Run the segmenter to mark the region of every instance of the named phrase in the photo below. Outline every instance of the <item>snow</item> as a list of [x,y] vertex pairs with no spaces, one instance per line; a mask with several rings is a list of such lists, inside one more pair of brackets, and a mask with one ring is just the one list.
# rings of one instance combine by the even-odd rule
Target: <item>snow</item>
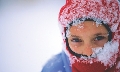
[[116,69],[120,69],[120,61],[119,61],[116,67]]
[[[72,0],[72,4],[67,6],[61,13],[60,18],[59,16],[59,20],[60,24],[61,24],[65,27],[72,21],[73,21],[79,18],[83,18],[88,17],[86,18],[91,18],[91,17],[95,19],[99,19],[97,22],[100,23],[100,22],[99,20],[104,21],[102,22],[106,24],[106,23],[111,25],[112,24],[117,24],[113,21],[117,21],[118,24],[118,9],[119,11],[118,7],[118,3],[117,2],[119,1],[115,0],[117,1],[108,0],[110,1],[106,0],[107,1],[108,1],[106,5],[106,6],[103,7],[102,5],[103,5],[101,2],[101,0],[92,0],[88,1],[92,3],[89,4],[87,1],[87,6],[86,4],[85,6],[86,2],[85,0],[77,1],[79,0]],[[113,7],[109,6],[112,2]],[[89,12],[86,11],[89,10]],[[77,6],[76,4],[77,2]]]
[[[89,64],[93,63],[93,62],[95,58],[106,66],[109,64],[109,66],[110,66],[114,65],[117,57],[116,53],[117,54],[119,50],[118,48],[119,46],[119,41],[110,41],[112,42],[108,42],[103,46],[105,47],[93,48],[93,54],[92,55],[88,57],[83,57],[85,56],[80,57],[80,59],[80,60],[78,59],[77,60],[76,56],[72,56],[72,58],[69,53],[69,52],[64,49],[64,50],[68,56],[69,56],[71,65],[76,62],[75,61],[75,60],[79,62],[81,62],[79,61],[81,60],[85,60],[83,62],[87,63],[91,63]],[[78,19],[75,21],[74,19],[73,24],[72,26],[77,26],[78,24],[82,24],[84,22],[85,18],[84,19],[83,18],[81,22],[80,19]],[[102,24],[101,22],[103,21],[100,20],[95,18],[92,20],[96,21],[96,25],[97,27]],[[113,33],[115,31],[117,31],[118,24],[114,24],[116,25],[113,25],[111,29],[112,29]],[[68,28],[66,32],[67,32],[67,37],[69,37],[70,33],[69,28],[70,30],[70,26],[68,24]],[[118,37],[120,36],[116,34],[118,33],[115,34],[115,37],[116,35],[117,39],[120,39]],[[80,28],[84,28],[82,27],[77,27]],[[66,48],[65,46],[64,48]]]
[[86,57],[82,56],[78,59],[76,56],[69,56],[71,55],[67,52],[66,52],[69,57],[69,58],[71,65],[74,63],[76,62],[74,61],[86,63],[90,63],[90,64],[94,62],[92,61],[96,61],[95,60],[104,64],[104,66],[108,66],[106,65],[113,66],[115,64],[117,56],[117,54],[119,50],[118,49],[119,43],[117,42],[108,42],[103,46],[105,47],[93,48],[93,52],[91,56]]
[[[85,20],[87,19],[87,17],[84,18],[77,19],[72,21],[71,23],[68,24],[68,25],[66,26],[67,27],[67,30],[66,30],[66,37],[69,37],[70,36],[70,31],[69,31],[71,26],[69,24],[71,24],[72,26],[78,26],[78,24],[81,24],[81,25],[79,25],[79,27],[78,28],[81,28],[81,29],[85,27],[82,25]],[[102,25],[102,20],[96,18],[90,18],[90,19],[93,19],[93,21],[95,21],[96,26],[98,27],[99,25]],[[116,25],[113,27],[114,31],[117,30],[115,28],[117,28],[118,25]],[[105,21],[104,23],[106,23]],[[72,23],[72,24],[71,23]],[[94,23],[93,23],[94,24]],[[63,36],[64,36],[64,35]],[[64,38],[65,38],[65,37]]]
[[[66,7],[61,13],[59,17],[59,24],[63,26],[61,27],[68,27],[67,32],[66,30],[67,36],[68,38],[70,33],[69,31],[70,27],[69,23],[73,22],[72,26],[77,26],[78,24],[82,24],[85,20],[86,18],[90,18],[94,20],[96,23],[96,25],[97,27],[102,24],[103,21],[104,24],[108,24],[110,27],[112,32],[116,34],[114,36],[112,40],[113,41],[107,42],[104,46],[104,47],[93,48],[93,54],[91,56],[85,57],[83,56],[78,59],[77,60],[76,56],[71,56],[69,52],[66,49],[65,43],[63,49],[64,50],[66,54],[69,58],[71,65],[76,61],[78,62],[82,61],[84,63],[88,63],[92,64],[94,60],[101,62],[105,66],[109,65],[110,67],[115,64],[116,58],[117,58],[117,54],[119,50],[118,48],[119,46],[120,35],[118,35],[119,30],[120,32],[120,27],[118,30],[118,26],[120,22],[119,13],[118,15],[120,7],[120,3],[116,3],[119,1],[115,0],[104,0],[108,2],[107,3],[103,8],[102,4],[103,5],[101,0],[91,0],[86,3],[87,0],[71,0],[72,2],[72,4],[71,5],[67,5]],[[63,28],[61,28],[61,30],[63,34],[63,39],[65,39],[65,36]],[[117,67],[118,68],[120,68],[120,61]],[[109,6],[111,3],[113,7]],[[83,28],[82,26],[78,28]],[[89,10],[88,14],[87,11],[88,10]],[[84,5],[87,4],[87,6]],[[86,11],[85,11],[83,10],[87,10]],[[77,6],[76,4],[77,2]],[[85,7],[86,9],[84,9]],[[97,3],[99,4],[96,4]]]
[[114,24],[114,26],[113,24],[111,28],[112,32],[115,32],[117,30],[118,26],[118,24]]
[[[64,1],[62,0],[50,0],[52,1],[44,0],[18,0],[14,1],[4,0],[6,1],[2,0],[0,2],[0,72],[39,72],[42,68],[45,62],[53,55],[61,51],[61,45],[62,39],[59,33],[59,27],[57,27],[58,22],[57,21],[58,14],[59,10],[64,3]],[[76,6],[73,4],[65,10],[64,11],[62,14],[65,16],[60,16],[60,20],[59,24],[63,23],[63,27],[66,27],[66,24],[69,24],[72,20],[73,22],[74,20],[73,25],[77,25],[78,23],[82,23],[85,19],[84,10],[80,8],[77,9],[77,8],[73,10],[73,14],[71,11],[70,15],[67,14],[66,13],[70,7],[72,10],[72,8]],[[99,59],[97,60],[100,61],[106,65],[109,62],[110,65],[112,65],[111,60],[105,59],[106,57],[109,58],[113,55],[113,52],[117,53],[118,50],[117,49],[118,43],[116,42],[112,42],[114,43],[109,43],[105,44],[104,49],[100,48],[94,50],[95,55],[94,53],[92,56]],[[116,20],[117,18],[112,18],[112,21],[110,21],[109,16],[108,18],[104,18],[104,15],[102,15],[102,11],[105,11],[105,9],[101,7],[100,11],[99,13],[102,18],[99,18],[93,17],[97,24],[100,24],[102,20],[106,19],[106,22],[103,23],[108,23]],[[78,16],[80,15],[76,13],[75,14],[75,10],[79,10],[77,12],[81,11],[81,15],[83,15],[83,18],[80,20],[76,20],[76,18],[74,17],[68,17],[71,15]],[[117,13],[113,11],[118,11],[114,8],[110,8],[108,11],[111,13],[115,14],[114,15],[110,14],[112,16],[117,16]],[[115,33],[118,25],[117,23],[113,23],[112,30]],[[87,18],[92,17],[89,15],[95,15],[95,11],[89,13]],[[74,60],[80,61],[75,58],[77,57],[72,57],[74,58],[70,60],[72,65],[73,62],[74,64]],[[70,55],[65,49],[66,47],[64,43],[63,45],[64,47],[63,48],[67,55],[70,56]],[[80,6],[84,5],[85,1],[83,0],[82,4],[80,4]],[[65,31],[64,30],[60,25],[61,29],[61,32]],[[64,19],[66,18],[64,17],[71,18],[71,20]],[[102,53],[103,54],[105,53],[107,54],[103,55],[105,57],[101,57]],[[117,67],[118,68],[120,68],[120,62]],[[82,59],[87,59],[89,58],[82,57]],[[65,40],[64,34],[63,32],[63,40],[64,38]],[[108,55],[109,51],[111,55],[108,56]],[[67,34],[69,35],[69,28]],[[116,38],[120,37],[117,35],[116,35],[117,36]],[[92,63],[92,60],[89,62]],[[61,70],[57,71],[60,72],[61,72]],[[101,0],[97,0],[95,1],[99,1]],[[112,5],[116,6],[115,4]],[[75,0],[77,1],[79,1],[79,0]],[[116,57],[115,54],[114,57]],[[50,64],[53,65],[53,64],[54,63]],[[106,0],[109,1],[111,0]],[[90,2],[89,5],[91,4]],[[110,50],[107,49],[109,48]]]
[[119,43],[117,42],[107,42],[104,46],[103,48],[95,48],[95,50],[93,51],[96,55],[98,61],[101,61],[106,67],[109,63],[109,67],[110,66],[114,65],[115,62],[117,57],[117,54],[119,50]]

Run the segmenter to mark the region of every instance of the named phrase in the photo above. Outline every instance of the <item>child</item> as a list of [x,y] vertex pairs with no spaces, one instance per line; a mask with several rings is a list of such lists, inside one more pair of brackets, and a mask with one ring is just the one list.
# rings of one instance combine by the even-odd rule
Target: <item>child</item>
[[62,34],[64,43],[64,47],[62,52],[50,60],[49,60],[47,64],[43,67],[42,72],[120,72],[120,44],[120,19],[120,5],[118,1],[116,0],[66,0],[66,4],[62,7],[59,14],[59,19],[58,17],[62,30]]

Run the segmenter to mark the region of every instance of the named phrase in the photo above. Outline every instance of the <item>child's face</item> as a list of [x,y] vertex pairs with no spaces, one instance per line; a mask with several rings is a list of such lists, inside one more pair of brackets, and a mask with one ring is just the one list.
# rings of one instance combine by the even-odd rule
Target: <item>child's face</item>
[[108,32],[104,26],[102,25],[97,26],[95,22],[91,21],[86,21],[81,24],[76,25],[78,26],[72,26],[70,29],[70,36],[68,38],[68,42],[71,49],[73,51],[76,53],[81,54],[88,55],[88,56],[92,54],[93,52],[92,53],[92,48],[103,47],[104,45],[108,40]]

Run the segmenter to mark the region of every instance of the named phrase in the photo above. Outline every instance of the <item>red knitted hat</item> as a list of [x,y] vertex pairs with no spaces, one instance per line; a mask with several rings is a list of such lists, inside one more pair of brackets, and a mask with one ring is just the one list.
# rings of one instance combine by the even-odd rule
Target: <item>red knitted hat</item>
[[[98,19],[98,21],[100,20],[104,22],[105,23],[106,23],[111,27],[112,31],[112,32],[118,32],[118,26],[120,23],[120,5],[118,1],[116,0],[66,0],[66,4],[62,7],[59,13],[59,18],[58,16],[59,23],[63,26],[61,27],[66,27],[69,23],[79,18],[91,18],[97,21]],[[115,37],[118,34],[116,33]]]
[[[66,43],[65,38],[66,38],[65,35],[65,31],[66,31],[65,27],[69,27],[68,26],[72,21],[76,21],[75,20],[80,18],[83,19],[84,22],[84,19],[88,18],[92,19],[96,22],[100,23],[101,21],[105,24],[108,24],[112,32],[113,37],[112,40],[113,43],[116,42],[118,43],[118,47],[120,50],[120,45],[119,47],[120,41],[120,5],[118,0],[66,0],[66,4],[62,7],[59,13],[59,15],[58,19],[60,24],[62,28],[62,33],[64,42]],[[116,56],[116,60],[115,58],[116,61],[118,57],[119,59],[119,57],[115,55],[119,53],[117,53],[113,54]],[[72,64],[78,66],[79,64],[76,64]],[[84,67],[83,64],[80,64],[80,65],[81,65]],[[88,72],[86,71],[80,71],[83,72]],[[114,70],[116,72],[118,71],[116,69],[116,71]],[[67,50],[67,49],[68,48],[64,49]],[[120,52],[120,51],[118,51],[116,52]],[[70,54],[69,56],[71,57]],[[85,66],[87,66],[90,67],[87,65]],[[97,68],[100,66],[96,67]],[[89,66],[91,67],[91,65]]]

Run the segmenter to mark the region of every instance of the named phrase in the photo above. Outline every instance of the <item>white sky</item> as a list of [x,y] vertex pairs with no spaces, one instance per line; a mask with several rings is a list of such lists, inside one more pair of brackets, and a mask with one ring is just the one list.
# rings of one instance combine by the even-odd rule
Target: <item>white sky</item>
[[62,49],[62,40],[57,20],[58,16],[59,10],[65,2],[65,0],[0,0],[0,72],[40,72],[41,69],[44,64],[51,56],[56,54],[59,53]]

